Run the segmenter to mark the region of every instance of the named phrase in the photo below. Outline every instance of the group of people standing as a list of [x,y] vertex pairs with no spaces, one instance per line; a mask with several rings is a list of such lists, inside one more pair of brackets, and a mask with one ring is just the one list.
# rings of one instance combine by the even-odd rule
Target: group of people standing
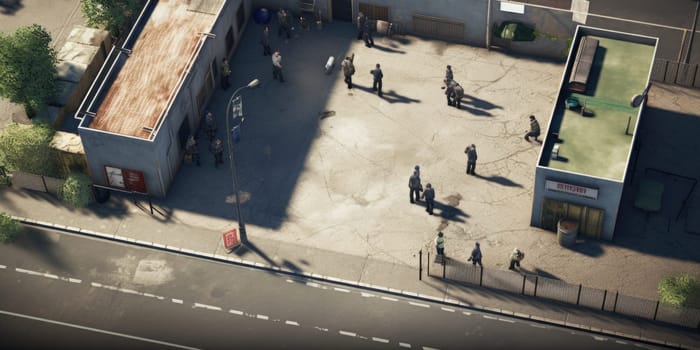
[[[519,269],[522,260],[524,260],[525,255],[523,251],[517,247],[509,254],[509,270],[515,270],[516,265]],[[482,262],[483,256],[479,242],[476,242],[467,261],[471,262],[475,266],[484,267]],[[438,256],[443,263],[445,262],[445,237],[444,233],[439,231],[434,241]]]
[[[216,123],[214,116],[210,111],[207,111],[204,117],[204,131],[209,142],[209,150],[212,154],[214,158],[214,165],[218,168],[219,164],[223,164],[223,154],[224,148],[222,140],[216,135],[218,129]],[[186,141],[185,150],[185,157],[190,161],[197,164],[197,166],[201,166],[198,143],[194,135],[190,135]]]

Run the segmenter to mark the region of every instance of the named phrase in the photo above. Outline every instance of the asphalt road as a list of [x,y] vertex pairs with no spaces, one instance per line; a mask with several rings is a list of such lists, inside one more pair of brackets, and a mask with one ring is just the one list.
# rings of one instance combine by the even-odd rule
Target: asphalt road
[[591,349],[657,348],[629,341],[426,301],[305,279],[267,271],[237,266],[92,239],[32,229],[20,242],[0,247],[0,348],[224,348],[331,348],[335,349],[382,348],[445,349],[477,346],[481,348]]

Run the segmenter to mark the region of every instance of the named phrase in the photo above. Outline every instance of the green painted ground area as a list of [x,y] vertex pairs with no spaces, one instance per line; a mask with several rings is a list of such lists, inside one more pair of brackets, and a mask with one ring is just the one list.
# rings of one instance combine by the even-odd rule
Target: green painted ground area
[[[553,168],[617,180],[621,180],[625,170],[637,116],[639,109],[630,107],[630,102],[633,96],[642,92],[646,85],[654,49],[652,46],[598,37],[599,43],[586,94],[571,94],[595,113],[592,117],[582,116],[580,112],[562,108],[562,119],[558,137],[562,140],[559,154],[562,160],[550,159],[549,166]],[[628,119],[630,123],[629,135],[625,135]]]

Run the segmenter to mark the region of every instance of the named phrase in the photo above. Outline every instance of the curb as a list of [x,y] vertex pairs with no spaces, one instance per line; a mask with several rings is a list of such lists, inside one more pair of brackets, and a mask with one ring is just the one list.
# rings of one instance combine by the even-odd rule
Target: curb
[[509,310],[479,305],[470,305],[447,297],[441,298],[414,292],[354,281],[313,273],[293,270],[237,258],[217,254],[200,252],[184,248],[160,244],[153,242],[138,240],[115,234],[110,234],[68,226],[11,215],[11,218],[25,225],[40,227],[60,231],[65,233],[103,239],[119,243],[126,244],[199,258],[251,268],[277,272],[292,276],[338,284],[371,291],[387,293],[412,299],[442,303],[446,305],[474,310],[490,314],[500,315],[578,330],[606,335],[610,335],[629,340],[678,348],[689,345],[668,342],[626,333],[618,332],[606,329],[601,329],[574,323],[515,312]]

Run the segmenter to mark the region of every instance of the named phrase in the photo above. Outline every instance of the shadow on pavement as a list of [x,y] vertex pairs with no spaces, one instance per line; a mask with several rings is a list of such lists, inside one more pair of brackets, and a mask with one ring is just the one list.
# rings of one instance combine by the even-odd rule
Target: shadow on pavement
[[20,10],[24,7],[21,0],[0,0],[0,14],[7,15],[15,15],[16,12]]
[[397,50],[390,47],[386,47],[375,43],[372,48],[375,48],[379,50],[384,52],[391,53],[405,54],[406,52],[402,50]]
[[477,173],[475,173],[475,177],[488,181],[496,183],[504,186],[513,187],[517,187],[522,188],[524,187],[520,184],[515,182],[505,177],[496,175],[497,176],[484,176]]
[[66,271],[72,272],[72,270],[65,262],[55,250],[54,247],[54,242],[44,233],[31,227],[25,226],[24,232],[12,245],[24,250],[33,252],[50,264]]

